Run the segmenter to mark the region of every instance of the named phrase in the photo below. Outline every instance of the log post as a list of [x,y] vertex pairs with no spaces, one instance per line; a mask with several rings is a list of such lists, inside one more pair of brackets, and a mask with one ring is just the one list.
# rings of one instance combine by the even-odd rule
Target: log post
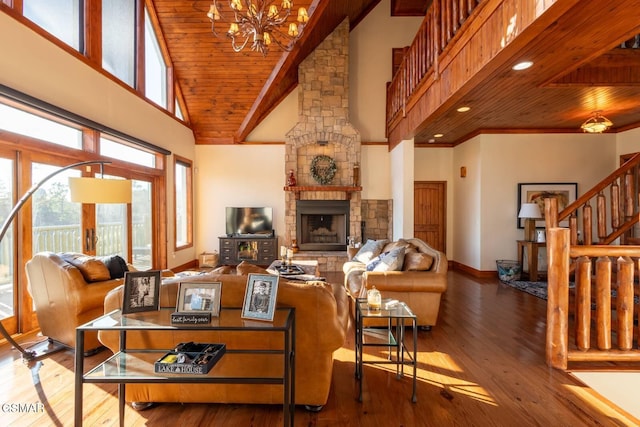
[[627,351],[633,348],[633,320],[634,310],[633,293],[634,271],[634,262],[628,257],[620,257],[617,261],[618,266],[617,295],[616,307],[617,315],[617,328],[618,346],[619,350]]
[[586,351],[590,349],[591,323],[591,287],[592,265],[590,257],[582,256],[576,260],[575,283],[575,296],[576,344],[579,350]]
[[611,277],[612,263],[609,257],[602,256],[597,259],[596,264],[596,319],[597,347],[601,350],[611,350]]
[[[568,306],[569,260],[569,230],[560,228],[550,228],[547,247],[548,253],[548,293],[547,316],[546,351],[546,361],[549,366],[563,370],[567,369],[568,351],[568,319],[569,315]],[[547,206],[550,199],[545,199],[545,212],[548,212]]]
[[583,208],[583,245],[591,245],[593,241],[592,238],[592,230],[593,226],[592,217],[592,209],[591,205],[587,202]]

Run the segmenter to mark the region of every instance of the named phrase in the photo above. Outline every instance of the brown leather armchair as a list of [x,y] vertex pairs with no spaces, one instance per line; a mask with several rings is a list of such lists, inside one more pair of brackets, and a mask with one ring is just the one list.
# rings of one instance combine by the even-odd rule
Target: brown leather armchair
[[[420,239],[414,238],[410,239],[401,239],[395,242],[387,243],[381,251],[386,252],[396,247],[405,246],[407,253],[413,252],[427,255],[432,261],[428,269],[409,271],[405,270],[380,272],[376,271],[366,271],[366,265],[361,262],[351,260],[344,264],[345,284],[347,291],[353,301],[357,298],[365,298],[368,290],[375,286],[380,292],[383,298],[395,299],[406,303],[417,317],[417,325],[427,329],[436,324],[442,295],[447,290],[447,280],[448,262],[445,254],[432,248]],[[352,303],[352,313],[355,308]]]
[[[37,318],[42,334],[53,340],[71,348],[75,349],[76,337],[76,327],[103,315],[104,297],[109,291],[123,283],[122,279],[108,279],[108,268],[105,272],[107,280],[98,280],[94,282],[87,282],[79,268],[66,261],[58,254],[50,252],[42,252],[37,254],[25,264],[28,281],[28,288],[35,305]],[[84,351],[88,354],[103,346],[98,340],[96,333],[86,333]]]

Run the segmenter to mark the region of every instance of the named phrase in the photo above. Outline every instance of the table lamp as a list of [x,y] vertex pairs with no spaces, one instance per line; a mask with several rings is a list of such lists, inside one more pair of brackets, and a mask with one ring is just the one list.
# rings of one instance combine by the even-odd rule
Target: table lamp
[[542,217],[541,211],[539,205],[535,203],[523,203],[520,209],[518,216],[520,218],[525,218],[525,235],[524,237],[526,241],[535,241],[535,223],[536,219],[541,219]]

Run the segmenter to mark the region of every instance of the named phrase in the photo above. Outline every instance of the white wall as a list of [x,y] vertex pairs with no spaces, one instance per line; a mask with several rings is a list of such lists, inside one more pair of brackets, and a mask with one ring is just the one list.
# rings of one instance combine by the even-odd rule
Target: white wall
[[196,150],[195,175],[196,187],[195,191],[197,235],[196,252],[219,250],[218,237],[225,235],[225,206],[264,206],[273,208],[274,220],[274,228],[281,239],[284,233],[284,217],[285,195],[283,188],[285,184],[284,162],[285,150],[284,145],[245,145],[241,146],[221,145],[197,145]]
[[455,148],[454,170],[458,170],[460,166],[467,166],[467,178],[456,178],[454,215],[455,251],[453,257],[456,261],[482,271],[495,270],[495,260],[500,259],[514,259],[517,254],[515,241],[523,238],[523,230],[517,228],[518,194],[518,183],[545,182],[578,182],[578,194],[590,188],[609,174],[617,165],[615,134],[591,135],[577,134],[547,134],[481,135],[460,145]]
[[365,19],[352,29],[350,37],[350,86],[349,90],[350,106],[350,121],[360,133],[362,141],[373,142],[386,141],[385,132],[386,100],[386,83],[392,81],[392,48],[400,48],[410,45],[423,19],[422,17],[390,17],[390,0],[382,0]]
[[617,155],[620,156],[620,155],[638,152],[640,151],[640,128],[636,128],[631,130],[620,133],[616,135],[617,149]]
[[414,234],[414,162],[414,139],[401,141],[391,152],[391,186],[393,206],[393,216],[392,221],[393,241],[402,238],[411,238]]

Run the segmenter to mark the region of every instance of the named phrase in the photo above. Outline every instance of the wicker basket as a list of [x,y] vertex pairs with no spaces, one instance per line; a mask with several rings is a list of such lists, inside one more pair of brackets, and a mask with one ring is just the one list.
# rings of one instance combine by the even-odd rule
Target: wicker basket
[[507,281],[520,280],[521,276],[521,267],[517,261],[513,260],[497,260],[496,262],[499,279],[502,281]]

